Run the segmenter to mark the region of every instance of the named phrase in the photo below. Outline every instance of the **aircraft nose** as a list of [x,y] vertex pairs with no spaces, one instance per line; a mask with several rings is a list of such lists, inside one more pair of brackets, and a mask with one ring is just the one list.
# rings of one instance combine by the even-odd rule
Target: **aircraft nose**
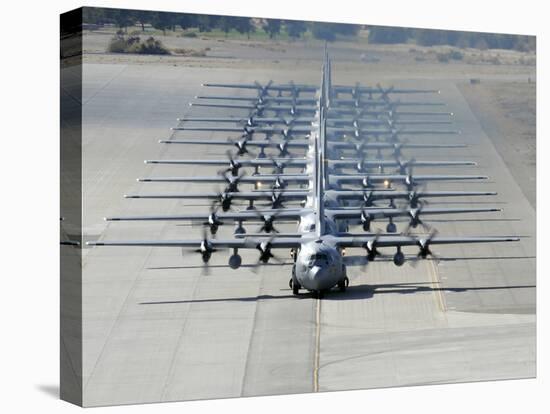
[[309,284],[308,288],[314,290],[325,289],[324,283],[326,276],[327,271],[323,267],[317,266],[313,266],[309,271],[309,277],[308,284]]

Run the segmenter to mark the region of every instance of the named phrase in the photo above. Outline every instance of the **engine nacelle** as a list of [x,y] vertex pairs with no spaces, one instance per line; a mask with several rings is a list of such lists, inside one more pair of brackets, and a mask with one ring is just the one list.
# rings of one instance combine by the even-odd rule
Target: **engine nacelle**
[[238,223],[235,227],[234,232],[235,235],[239,235],[246,234],[246,230],[245,229],[242,225],[242,223]]
[[229,259],[228,264],[231,269],[237,269],[241,266],[242,262],[242,257],[238,254],[232,254]]
[[400,251],[397,251],[393,257],[393,263],[397,266],[402,266],[405,262],[405,258],[404,254]]

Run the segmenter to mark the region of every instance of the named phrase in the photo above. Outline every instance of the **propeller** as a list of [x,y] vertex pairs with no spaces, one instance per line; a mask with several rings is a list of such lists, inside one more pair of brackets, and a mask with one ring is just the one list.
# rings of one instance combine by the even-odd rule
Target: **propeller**
[[188,253],[200,253],[203,264],[203,266],[201,274],[205,275],[209,275],[209,269],[208,264],[213,252],[217,251],[212,245],[212,243],[208,240],[205,228],[203,230],[203,235],[201,243],[197,249],[182,249],[182,255],[184,256]]
[[216,234],[219,226],[225,224],[218,218],[217,213],[214,204],[212,204],[210,208],[210,213],[206,221],[202,223],[204,226],[208,226],[212,235]]
[[430,203],[426,200],[421,200],[421,196],[422,192],[424,192],[427,184],[425,182],[419,187],[421,188],[414,189],[411,191],[409,191],[408,197],[409,207],[411,208],[415,208],[422,207]]
[[357,172],[361,173],[366,171],[365,160],[365,156],[361,157],[359,161],[357,162],[356,167]]
[[410,230],[411,228],[415,228],[419,225],[420,225],[425,229],[429,231],[431,231],[431,226],[428,225],[422,221],[420,217],[422,212],[422,207],[417,207],[419,208],[413,208],[409,209],[408,214],[409,212],[410,219],[406,229],[403,234],[410,234]]
[[365,175],[361,181],[361,184],[363,188],[371,188],[372,186],[372,184],[370,180],[368,175]]
[[415,180],[413,175],[409,173],[409,174],[406,175],[405,180],[405,184],[408,191],[413,191],[417,185],[417,183]]
[[388,137],[388,141],[393,142],[399,142],[399,134],[403,132],[406,129],[402,128],[398,128],[400,129],[395,128],[391,128],[390,131],[390,136]]
[[437,229],[432,229],[429,234],[427,238],[418,238],[417,244],[419,248],[419,252],[418,252],[416,257],[411,262],[411,264],[414,268],[420,259],[426,259],[429,255],[438,263],[440,260],[439,256],[435,254],[431,251],[429,246],[431,241],[438,233]]
[[362,195],[363,197],[363,207],[368,207],[372,206],[374,197],[372,191],[369,191],[365,190]]
[[284,190],[276,191],[272,190],[271,199],[271,208],[274,209],[284,208],[283,203],[283,199]]
[[280,162],[273,158],[274,157],[269,157],[270,160],[273,165],[275,170],[275,174],[283,174],[284,172],[285,167],[286,169],[287,163],[285,162]]
[[258,259],[256,263],[251,267],[252,271],[256,273],[258,268],[262,264],[267,264],[270,260],[274,260],[280,263],[284,263],[284,261],[273,254],[271,250],[272,248],[272,241],[274,238],[273,236],[266,240],[262,241],[258,243],[256,241],[254,247],[258,250],[260,254]]
[[371,231],[370,230],[370,226],[373,219],[373,217],[369,214],[367,210],[363,209],[361,211],[360,217],[360,221],[364,231],[367,232]]
[[279,175],[277,175],[272,187],[274,189],[283,189],[287,187],[288,183]]
[[290,154],[288,150],[288,142],[286,141],[283,142],[278,144],[278,146],[279,152],[281,157],[289,156]]
[[389,97],[388,95],[394,90],[394,86],[393,85],[390,87],[386,89],[384,89],[379,83],[376,85],[381,95],[381,99],[387,102],[389,101]]
[[274,226],[274,222],[277,217],[280,213],[276,212],[272,214],[263,214],[258,212],[257,214],[259,219],[262,221],[262,225],[260,227],[257,231],[257,233],[263,233],[261,232],[270,233],[279,233],[279,232]]
[[366,257],[367,261],[365,265],[369,262],[374,260],[378,256],[382,256],[382,255],[377,249],[377,244],[379,237],[381,233],[379,229],[372,240],[370,240],[363,245],[367,253]]
[[412,158],[408,160],[403,160],[399,157],[398,156],[397,160],[399,171],[399,173],[403,175],[408,174],[412,174],[412,168],[415,163],[416,163],[416,159]]
[[218,197],[218,201],[222,207],[222,211],[227,212],[231,207],[233,199],[232,194],[233,193],[227,192],[219,192],[217,196]]
[[229,150],[225,152],[227,156],[229,161],[229,167],[221,171],[224,172],[230,172],[234,176],[238,176],[239,171],[242,167],[243,165],[238,161],[234,159],[232,154]]
[[241,156],[242,155],[246,154],[250,154],[250,153],[247,147],[247,141],[248,141],[247,137],[242,136],[244,138],[233,143],[237,148],[237,155]]
[[243,172],[236,177],[229,175],[225,174],[225,173],[220,175],[224,178],[225,182],[226,181],[227,185],[224,191],[225,192],[238,192],[238,185],[239,183],[246,174],[246,173]]

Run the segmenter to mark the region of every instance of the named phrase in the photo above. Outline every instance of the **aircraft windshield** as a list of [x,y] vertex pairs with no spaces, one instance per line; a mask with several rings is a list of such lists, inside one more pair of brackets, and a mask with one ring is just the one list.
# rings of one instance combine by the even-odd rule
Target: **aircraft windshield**
[[315,265],[320,265],[327,264],[328,262],[328,256],[324,253],[317,253],[312,255],[311,255],[309,259],[309,266],[311,267]]

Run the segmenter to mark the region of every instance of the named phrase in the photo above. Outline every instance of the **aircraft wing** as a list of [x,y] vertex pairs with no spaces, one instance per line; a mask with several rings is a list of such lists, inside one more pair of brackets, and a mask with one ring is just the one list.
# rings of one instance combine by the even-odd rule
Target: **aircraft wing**
[[[311,141],[307,140],[278,141],[270,140],[244,140],[240,142],[246,146],[259,147],[271,147],[275,148],[283,145],[289,148],[306,148],[311,145]],[[184,140],[175,139],[171,140],[159,140],[159,143],[166,144],[175,144],[218,145],[237,146],[238,142],[227,140]]]
[[[87,242],[86,244],[90,246],[133,246],[156,247],[200,247],[204,241],[199,239],[193,240],[167,240],[163,241],[149,240],[119,241],[99,241]],[[259,240],[248,237],[233,239],[209,239],[208,242],[213,249],[230,249],[234,248],[247,249],[256,249],[263,242],[267,242],[264,240]],[[269,241],[270,248],[289,248],[298,247],[302,244],[300,238],[292,237],[278,237]]]
[[434,93],[439,94],[440,90],[430,89],[394,88],[390,88],[384,89],[381,87],[364,86],[356,85],[334,85],[332,87],[334,92],[343,93],[355,93],[378,94],[386,94],[388,93],[405,94]]
[[222,96],[218,95],[206,96],[199,95],[194,97],[197,99],[224,100],[248,101],[257,102],[281,102],[286,103],[309,104],[316,104],[317,100],[313,98],[308,98],[285,96],[251,96]]
[[211,122],[234,123],[247,123],[251,125],[264,124],[283,124],[287,125],[294,124],[311,124],[313,120],[311,117],[286,118],[282,117],[252,117],[248,118],[236,117],[185,117],[176,119],[181,122]]
[[191,106],[210,107],[222,108],[235,109],[249,109],[247,110],[258,109],[276,111],[293,111],[291,110],[306,112],[316,112],[317,108],[313,106],[295,105],[297,106],[289,105],[282,105],[242,104],[237,104],[229,103],[225,104],[221,103],[193,103],[188,104]]
[[[368,182],[401,181],[405,181],[411,177],[404,175],[385,174],[375,175],[364,174],[334,175],[330,174],[329,177],[329,182],[346,183],[360,183],[367,179]],[[463,175],[415,175],[411,178],[414,182],[425,181],[440,181],[483,180],[489,179],[487,176]]]
[[202,86],[211,87],[226,88],[249,89],[257,90],[261,91],[263,90],[288,91],[313,92],[317,92],[318,86],[309,85],[303,84],[296,84],[292,83],[288,84],[274,84],[270,82],[264,85],[255,82],[255,83],[242,84],[234,83],[230,84],[222,83],[203,83]]
[[[289,175],[285,174],[275,175],[265,175],[250,176],[244,176],[239,179],[239,183],[274,183],[278,179],[288,183],[307,183],[311,180],[311,176],[304,174]],[[137,182],[198,182],[221,183],[228,182],[223,176],[197,176],[195,177],[154,177],[138,178]]]
[[172,130],[179,130],[202,131],[225,132],[251,132],[268,133],[279,134],[302,133],[311,133],[311,127],[303,126],[295,126],[287,128],[276,127],[268,126],[257,126],[235,127],[230,127],[224,126],[220,127],[196,126],[198,127],[190,126],[192,127],[185,126],[183,127],[173,127]]
[[367,198],[372,201],[378,200],[404,198],[405,199],[414,197],[418,199],[429,197],[455,197],[478,196],[492,196],[498,194],[495,192],[467,191],[399,191],[387,189],[383,190],[327,190],[326,193],[333,193],[336,198],[341,199],[362,199]]
[[519,241],[519,237],[443,237],[435,236],[431,238],[420,236],[388,236],[382,235],[377,238],[376,236],[348,237],[344,236],[335,237],[336,244],[340,247],[363,247],[369,243],[375,242],[377,247],[393,247],[416,246],[451,244],[493,243],[498,242],[512,242]]
[[331,209],[326,209],[325,214],[334,218],[335,219],[355,219],[359,218],[363,215],[367,215],[373,219],[379,218],[400,217],[406,217],[404,216],[414,217],[420,215],[460,214],[468,213],[498,212],[502,209],[492,208],[427,208],[412,208],[408,209],[394,208],[367,208],[361,209],[353,208]]
[[328,132],[331,133],[353,133],[357,132],[361,134],[382,135],[391,135],[395,134],[406,135],[450,135],[459,134],[459,131],[451,130],[409,130],[405,129],[401,130],[379,129],[357,128],[353,126],[348,127],[334,126],[327,126]]
[[[260,200],[271,199],[275,193],[277,197],[280,193],[280,197],[285,200],[301,200],[306,198],[311,192],[310,190],[299,191],[293,190],[287,191],[247,191],[231,192],[225,193],[226,197],[236,200]],[[140,198],[177,199],[203,199],[216,200],[220,198],[220,193],[214,192],[195,192],[197,193],[165,194],[130,194],[124,195],[125,198],[140,199]]]
[[[275,216],[279,219],[294,220],[299,220],[303,214],[309,213],[310,209],[279,209],[277,210],[260,210],[248,211],[248,210],[236,212],[216,213],[216,219],[222,221],[262,221],[261,216]],[[198,214],[187,214],[148,216],[121,216],[105,217],[105,221],[202,221],[206,222],[209,218],[210,214],[200,213]]]
[[464,144],[424,144],[402,143],[377,142],[361,143],[346,142],[338,141],[328,141],[326,145],[330,148],[351,149],[356,149],[360,147],[364,149],[394,149],[401,148],[418,149],[425,148],[423,149],[446,148],[464,148],[467,146]]
[[[285,159],[277,158],[272,159],[240,159],[235,162],[243,166],[253,166],[272,167],[276,166],[276,163],[284,164],[285,167],[303,167],[308,164],[308,160],[304,158],[289,158]],[[227,160],[145,160],[145,164],[170,164],[193,165],[206,165],[229,166],[229,161]]]
[[360,163],[366,167],[391,167],[403,165],[420,166],[474,166],[478,164],[471,161],[430,161],[416,160],[408,162],[406,161],[400,162],[397,160],[378,160],[372,159],[368,160],[352,159],[341,159],[339,160],[328,160],[329,165],[337,167],[355,167]]

